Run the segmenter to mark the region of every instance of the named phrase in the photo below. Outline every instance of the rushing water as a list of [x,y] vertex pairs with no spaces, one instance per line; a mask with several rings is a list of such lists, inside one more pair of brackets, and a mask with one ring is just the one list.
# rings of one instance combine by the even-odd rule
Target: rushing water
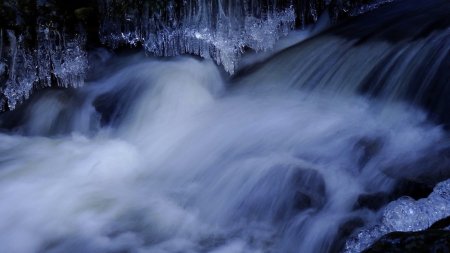
[[216,67],[210,62],[191,59],[178,59],[167,62],[140,60],[83,90],[85,98],[82,103],[72,101],[60,91],[50,92],[35,102],[26,113],[26,121],[17,129],[18,135],[2,134],[0,144],[1,170],[0,198],[2,203],[0,228],[3,232],[0,243],[7,252],[184,252],[325,252],[336,246],[339,227],[355,218],[371,221],[374,213],[353,208],[359,195],[376,191],[390,191],[395,181],[384,173],[384,169],[400,169],[424,156],[445,138],[445,134],[439,127],[426,123],[423,112],[406,108],[401,104],[392,104],[387,112],[374,102],[358,97],[329,98],[325,95],[311,95],[300,91],[280,89],[272,91],[240,89],[228,91]]
[[[405,101],[404,97],[386,90],[387,96],[369,98],[357,94],[359,85],[380,68],[378,60],[361,66],[362,58],[372,57],[378,59],[389,54],[394,46],[379,41],[358,46],[351,45],[342,37],[327,32],[284,51],[250,73],[238,75],[237,80],[228,80],[213,62],[186,57],[166,60],[146,59],[136,56],[115,59],[97,67],[99,78],[78,90],[50,90],[37,95],[25,106],[0,118],[0,124],[5,130],[0,135],[0,243],[2,252],[28,253],[89,252],[210,253],[263,253],[332,252],[342,249],[346,238],[356,227],[376,222],[378,215],[377,208],[370,208],[361,202],[361,196],[386,195],[399,191],[398,183],[410,180],[431,186],[448,175],[444,158],[449,147],[448,134],[436,121],[431,121],[426,111]],[[391,69],[385,76],[405,75],[417,66],[414,56],[422,55],[413,50],[397,58],[403,68]],[[334,61],[339,48],[351,48],[336,61],[345,61],[337,67],[325,64]],[[430,33],[438,45],[446,33]],[[315,82],[324,89],[307,89],[305,84]],[[412,47],[424,48],[424,42],[420,37]],[[429,53],[445,49],[427,44]],[[386,87],[393,87],[397,78],[386,82]],[[432,79],[443,74],[435,70]],[[407,82],[398,90],[409,89]],[[357,52],[369,48],[366,55]],[[310,62],[313,56],[320,60]],[[292,67],[295,61],[300,68]]]

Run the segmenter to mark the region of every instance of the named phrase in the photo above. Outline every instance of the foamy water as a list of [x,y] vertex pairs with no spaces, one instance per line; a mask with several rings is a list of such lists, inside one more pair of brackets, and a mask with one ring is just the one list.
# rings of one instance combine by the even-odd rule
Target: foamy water
[[357,96],[333,97],[294,90],[229,89],[212,62],[181,58],[168,61],[144,60],[132,61],[109,77],[91,84],[78,92],[81,102],[76,103],[57,93],[43,97],[27,110],[27,120],[13,133],[0,134],[0,244],[3,252],[27,253],[32,252],[115,252],[186,253],[327,252],[343,242],[338,228],[350,220],[361,219],[366,222],[374,221],[376,214],[370,210],[353,208],[360,194],[391,190],[395,180],[383,172],[389,168],[390,174],[425,156],[445,138],[444,132],[438,127],[426,122],[424,112],[399,104],[382,105]]

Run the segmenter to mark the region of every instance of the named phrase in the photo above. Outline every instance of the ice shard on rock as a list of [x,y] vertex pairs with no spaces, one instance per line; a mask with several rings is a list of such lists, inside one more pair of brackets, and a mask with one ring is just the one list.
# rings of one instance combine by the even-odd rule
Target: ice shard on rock
[[416,201],[409,197],[403,197],[387,205],[382,211],[380,224],[363,229],[347,242],[345,248],[345,252],[350,253],[355,253],[362,252],[370,246],[377,240],[385,234],[396,231],[405,232],[409,232],[418,231],[426,229],[436,222],[446,217],[450,216],[450,179],[437,184],[428,198],[421,199]]

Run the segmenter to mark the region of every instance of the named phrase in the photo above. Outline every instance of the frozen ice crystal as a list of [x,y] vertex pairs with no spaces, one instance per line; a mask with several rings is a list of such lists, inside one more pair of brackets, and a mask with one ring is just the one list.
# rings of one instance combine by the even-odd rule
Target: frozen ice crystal
[[183,54],[194,54],[206,58],[211,58],[224,67],[227,72],[233,74],[241,55],[247,47],[257,51],[265,51],[271,49],[279,37],[287,34],[289,30],[293,29],[296,16],[293,7],[282,10],[272,10],[252,9],[247,7],[262,5],[257,1],[229,1],[225,7],[226,1],[219,0],[215,1],[185,1],[181,3],[182,14],[176,12],[177,1],[167,1],[164,10],[156,11],[149,5],[140,6],[126,5],[126,15],[115,15],[117,8],[124,8],[123,4],[119,6],[110,0],[103,0],[101,10],[105,18],[102,22],[101,33],[102,42],[114,47],[124,44],[134,46],[142,44],[149,53],[159,56],[173,56]]
[[438,184],[434,189],[433,193],[430,195],[431,199],[436,200],[442,200],[449,201],[450,203],[450,180],[448,180]]
[[384,211],[382,221],[385,226],[391,231],[416,231],[421,230],[427,228],[430,224],[427,215],[425,211],[426,206],[419,202],[417,202],[413,199],[409,197],[403,197],[389,204],[388,204]]
[[428,198],[422,199],[416,201],[409,197],[403,197],[387,205],[382,211],[382,215],[381,224],[366,228],[362,230],[355,236],[349,239],[346,244],[345,252],[350,253],[362,252],[382,236],[388,233],[396,231],[418,231],[426,229],[435,222],[444,218],[450,216],[450,178],[436,185],[433,191]]
[[58,79],[59,86],[64,87],[79,87],[83,85],[88,66],[87,53],[80,46],[84,44],[84,40],[80,35],[74,39],[66,43],[64,52],[62,52],[60,65],[58,67],[55,71],[55,74]]
[[39,83],[43,87],[50,87],[52,84],[52,77],[54,77],[58,86],[65,87],[78,87],[83,85],[88,65],[87,58],[87,54],[83,48],[85,43],[83,35],[79,35],[72,39],[67,36],[47,27],[43,27],[38,30],[37,37],[37,48],[33,51],[28,50],[24,44],[24,39],[23,35],[16,35],[14,31],[8,30],[7,34],[9,45],[9,51],[7,55],[7,64],[0,63],[0,77],[3,72],[7,72],[8,78],[2,88],[2,93],[6,98],[9,109],[14,109],[18,103],[28,98],[35,85]]
[[23,44],[23,36],[16,37],[13,31],[7,31],[7,32],[10,43],[9,55],[11,56],[9,60],[9,77],[4,88],[3,93],[7,100],[10,109],[14,109],[17,103],[29,96],[33,87],[33,84],[36,80],[36,70],[33,57],[25,48]]

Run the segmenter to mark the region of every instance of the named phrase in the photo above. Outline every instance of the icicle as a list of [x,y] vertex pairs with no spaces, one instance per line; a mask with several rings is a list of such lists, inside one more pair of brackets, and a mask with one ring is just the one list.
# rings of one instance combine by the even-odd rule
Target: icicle
[[64,45],[65,49],[62,54],[61,65],[60,72],[56,75],[59,80],[60,86],[65,87],[79,87],[83,85],[87,70],[88,66],[87,57],[87,53],[83,50],[82,46],[85,42],[84,36],[78,34],[74,39],[69,41]]
[[1,61],[3,53],[3,29],[0,29],[0,61]]
[[[7,63],[3,62],[3,29],[0,29],[0,85],[2,84],[2,78],[6,73],[6,64]],[[2,87],[0,86],[0,87],[0,91]],[[1,107],[0,109],[1,111]]]
[[10,50],[9,69],[8,77],[3,93],[7,100],[9,108],[12,110],[24,99],[28,98],[35,82],[36,82],[36,75],[34,58],[25,48],[23,44],[23,36],[16,37],[15,33],[11,30],[7,30]]
[[[168,1],[163,11],[167,14],[166,19],[157,11],[151,12],[139,11],[139,6],[128,6],[128,11],[138,16],[133,20],[140,20],[141,24],[129,25],[130,20],[120,15],[119,6],[114,5],[108,0],[104,0],[101,10],[104,18],[101,29],[102,33],[101,40],[111,46],[116,47],[120,44],[126,44],[134,46],[141,42],[148,52],[159,56],[172,56],[186,53],[199,55],[205,58],[211,58],[223,66],[225,70],[232,74],[246,46],[260,52],[271,49],[279,37],[285,35],[294,26],[295,18],[295,12],[292,7],[284,10],[277,10],[275,0],[269,1],[271,7],[262,13],[246,8],[247,4],[239,1],[231,1],[216,0],[212,1],[200,0],[183,1],[183,16],[177,17],[174,13],[175,2]],[[156,24],[150,25],[144,20],[152,20]]]

